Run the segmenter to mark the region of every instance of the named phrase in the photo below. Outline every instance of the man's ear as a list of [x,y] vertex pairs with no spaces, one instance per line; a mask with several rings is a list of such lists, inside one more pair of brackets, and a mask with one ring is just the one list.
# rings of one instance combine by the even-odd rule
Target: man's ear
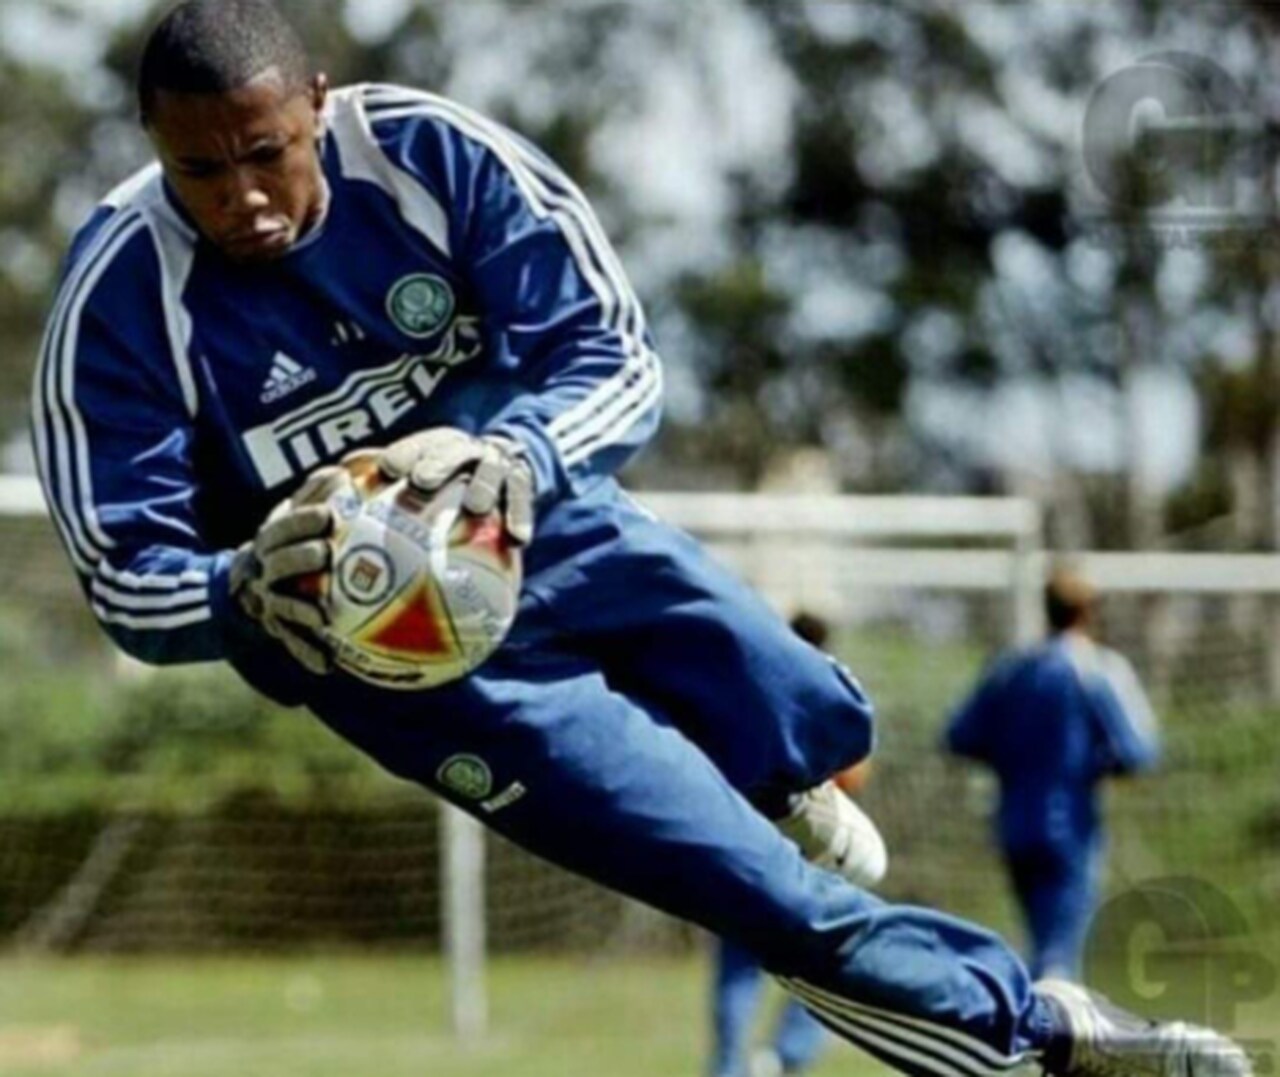
[[329,81],[327,75],[319,71],[311,80],[310,90],[311,104],[316,116],[316,126],[317,138],[323,138],[326,132],[325,111],[329,89]]

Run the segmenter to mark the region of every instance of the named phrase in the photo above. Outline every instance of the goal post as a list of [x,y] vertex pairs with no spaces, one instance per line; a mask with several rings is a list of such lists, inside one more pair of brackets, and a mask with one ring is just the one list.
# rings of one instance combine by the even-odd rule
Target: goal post
[[474,1045],[481,1041],[488,1029],[489,1009],[485,971],[486,951],[485,922],[485,841],[483,828],[476,820],[444,801],[439,801],[443,839],[441,844],[444,896],[442,921],[444,950],[451,982],[451,1023],[455,1035],[463,1044]]
[[[1024,643],[1038,635],[1042,622],[1043,529],[1040,507],[1031,499],[1003,497],[697,493],[645,492],[637,499],[659,516],[701,538],[746,571],[751,580],[783,605],[832,604],[832,596],[821,592],[862,588],[931,587],[1007,595],[1007,639]],[[800,593],[788,593],[787,580],[809,579],[809,587]],[[801,577],[795,569],[801,561],[811,566]]]
[[47,507],[43,493],[38,483],[34,478],[23,476],[0,475],[0,515],[12,517],[44,517],[47,513]]

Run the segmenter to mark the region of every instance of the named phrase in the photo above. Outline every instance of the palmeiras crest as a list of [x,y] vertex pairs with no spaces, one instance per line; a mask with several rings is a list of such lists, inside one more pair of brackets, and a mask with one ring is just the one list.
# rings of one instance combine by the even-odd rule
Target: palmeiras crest
[[489,795],[493,787],[493,778],[488,765],[481,759],[473,755],[455,755],[444,762],[437,772],[437,778],[441,785],[468,799],[481,800]]
[[446,281],[439,277],[427,274],[414,274],[400,279],[391,289],[387,298],[387,310],[396,327],[409,336],[416,338],[427,338],[439,332],[453,317],[456,307],[456,300],[452,289]]

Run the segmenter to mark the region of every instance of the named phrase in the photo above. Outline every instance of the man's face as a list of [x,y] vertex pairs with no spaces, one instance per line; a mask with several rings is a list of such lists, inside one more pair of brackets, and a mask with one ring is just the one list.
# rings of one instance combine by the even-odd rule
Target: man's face
[[243,86],[222,94],[159,91],[146,124],[170,185],[204,237],[235,261],[262,262],[283,256],[323,211],[327,191],[316,146],[327,85],[322,75],[303,91],[290,90],[274,67]]

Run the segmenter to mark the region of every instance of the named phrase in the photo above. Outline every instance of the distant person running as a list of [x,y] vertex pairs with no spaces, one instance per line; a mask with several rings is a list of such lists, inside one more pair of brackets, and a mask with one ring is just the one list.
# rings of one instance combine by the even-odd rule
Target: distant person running
[[949,751],[984,763],[993,770],[1001,786],[996,831],[1031,938],[1030,966],[1034,977],[1078,978],[1087,928],[1096,904],[1104,838],[1096,791],[1103,778],[1148,770],[1158,759],[1156,720],[1132,667],[1123,656],[1096,643],[1093,638],[1096,590],[1080,575],[1059,570],[1050,577],[1045,594],[1050,636],[1039,645],[1009,653],[998,660],[952,717],[945,737]]

